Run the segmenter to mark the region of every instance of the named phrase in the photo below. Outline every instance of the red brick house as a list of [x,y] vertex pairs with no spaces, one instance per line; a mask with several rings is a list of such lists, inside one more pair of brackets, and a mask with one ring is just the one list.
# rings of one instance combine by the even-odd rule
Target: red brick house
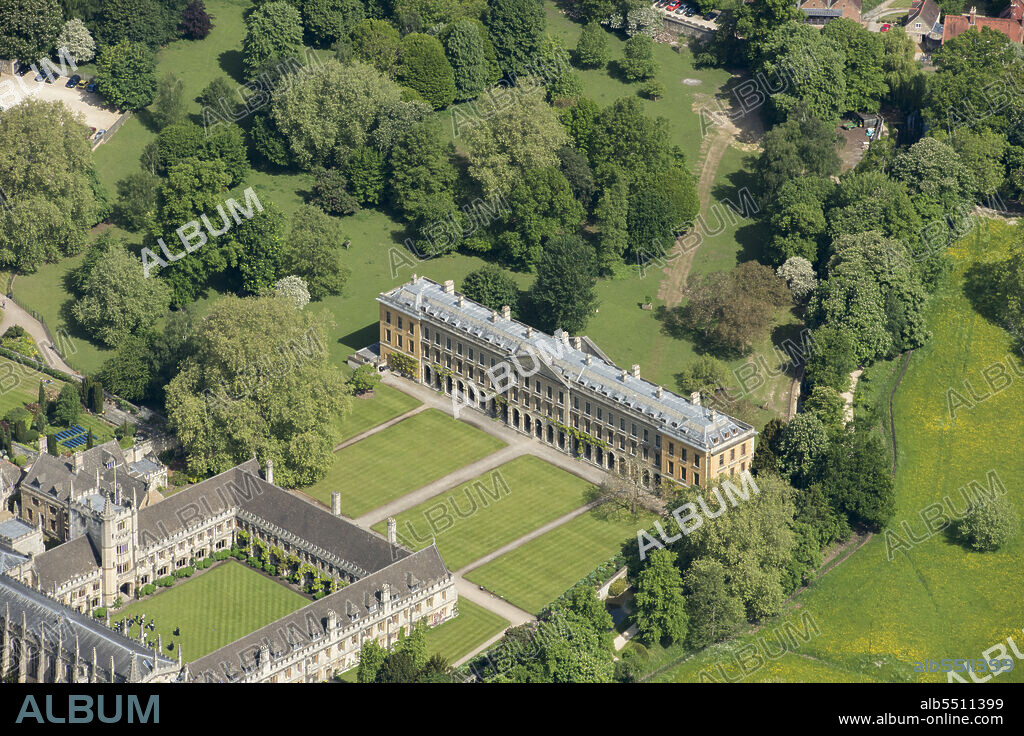
[[977,15],[976,8],[972,7],[967,15],[946,15],[943,25],[942,43],[944,43],[973,28],[980,30],[984,26],[1002,33],[1015,43],[1024,43],[1024,0],[1011,0],[1010,6],[997,18],[993,18]]

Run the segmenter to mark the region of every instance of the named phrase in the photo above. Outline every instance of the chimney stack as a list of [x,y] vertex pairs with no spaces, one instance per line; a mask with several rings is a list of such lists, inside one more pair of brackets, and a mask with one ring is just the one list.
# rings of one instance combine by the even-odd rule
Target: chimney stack
[[511,319],[510,309],[510,305],[503,305],[501,310],[502,316],[506,321]]
[[659,385],[656,390],[656,394],[657,398],[662,398],[663,396],[663,387]]
[[411,283],[414,284],[418,283],[418,275],[414,272],[411,277]]
[[333,515],[337,516],[341,516],[341,492],[332,492],[331,497],[331,510]]
[[265,479],[268,483],[273,484],[274,482],[274,474],[273,472],[274,468],[273,459],[268,458],[266,462],[265,471]]
[[497,310],[492,310],[491,315],[491,321],[492,323],[496,323],[498,319],[498,314]]
[[84,451],[79,451],[74,454],[73,458],[73,462],[74,470],[77,472],[82,470],[84,466]]
[[630,374],[624,369],[622,369],[620,375],[620,380],[625,381],[627,377]]
[[531,326],[527,326],[526,329],[526,337],[528,338],[532,338],[533,334],[533,329]]
[[971,6],[969,13],[969,24],[972,26],[976,24],[976,17],[977,11],[975,6]]
[[575,336],[573,339],[573,343],[576,350],[582,350],[582,339],[580,336]]
[[638,378],[640,377],[640,365],[638,364],[633,364],[632,367],[632,373],[633,377]]
[[591,365],[592,363],[592,357],[590,353],[586,353],[588,354],[585,354],[585,364],[587,365]]
[[397,544],[397,520],[393,517],[387,517],[387,540],[391,545]]
[[460,294],[458,297],[458,306],[462,309],[465,305],[465,299],[464,295]]
[[560,336],[561,341],[565,346],[569,347],[569,333],[562,329]]
[[691,392],[690,399],[691,403],[697,406],[701,406],[701,397],[699,391]]
[[454,280],[446,280],[444,283],[444,292],[447,294],[454,294]]

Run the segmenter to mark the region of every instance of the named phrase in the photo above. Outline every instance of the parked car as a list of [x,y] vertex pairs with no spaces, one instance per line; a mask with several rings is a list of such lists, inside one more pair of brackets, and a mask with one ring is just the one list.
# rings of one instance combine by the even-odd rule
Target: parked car
[[664,8],[669,4],[669,0],[659,0],[656,4],[657,9],[658,8]]
[[685,13],[686,12],[685,8],[681,6],[673,12],[675,12],[675,14],[681,15]]
[[669,5],[664,9],[669,12],[674,12],[679,8],[681,4],[681,0],[672,0]]
[[72,88],[76,87],[81,80],[81,75],[75,74],[69,78],[65,86],[68,88]]
[[94,77],[89,82],[86,88],[87,92],[95,92],[97,88],[97,83]]
[[101,129],[96,133],[95,138],[95,140],[98,140],[107,132],[106,129]]
[[26,65],[19,62],[16,73],[17,75],[22,77],[26,75],[30,71],[31,67],[30,65]]
[[889,31],[892,27],[892,24],[888,23],[886,23],[881,26],[880,30],[881,32],[885,32]]
[[695,11],[692,9],[687,9],[685,12],[685,17],[691,17],[695,15]]
[[40,71],[41,72],[38,72],[34,78],[34,81],[38,82],[42,82],[47,76],[44,72]]
[[703,15],[703,19],[708,21],[712,20],[715,16],[713,11],[710,11]]
[[86,89],[89,83],[88,80],[87,80],[83,78],[77,83],[76,87],[79,89]]

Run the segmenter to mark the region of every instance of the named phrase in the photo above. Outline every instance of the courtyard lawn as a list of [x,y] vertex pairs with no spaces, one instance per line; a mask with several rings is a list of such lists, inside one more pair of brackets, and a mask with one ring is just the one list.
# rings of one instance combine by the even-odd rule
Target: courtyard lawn
[[458,602],[459,613],[457,617],[427,631],[426,638],[430,654],[439,654],[444,657],[452,664],[510,625],[505,619],[464,598],[460,598]]
[[[134,603],[112,614],[112,622],[143,613],[148,621],[157,621],[155,631],[146,631],[147,637],[154,639],[161,634],[165,655],[177,658],[177,646],[182,646],[183,661],[190,662],[208,654],[308,604],[310,600],[231,559],[191,579],[180,581],[172,588],[163,590],[147,600]],[[133,624],[129,635],[137,640],[140,628]],[[172,634],[180,626],[180,637]]]
[[325,478],[303,491],[329,506],[332,491],[341,491],[341,511],[348,516],[357,517],[498,450],[505,445],[500,440],[458,421],[435,409],[430,409],[404,420],[389,428],[345,448],[336,454],[335,461]]
[[467,574],[466,579],[487,589],[529,612],[537,613],[601,564],[620,552],[623,543],[636,536],[637,530],[648,528],[654,517],[624,518],[605,518],[600,511],[591,511]]
[[[449,569],[456,570],[547,523],[585,504],[591,484],[534,456],[522,456],[468,483],[433,498],[397,516],[399,542],[413,549],[425,548],[436,537],[437,546]],[[386,523],[382,522],[372,527],[382,534],[386,533]]]
[[[790,681],[837,681],[855,677],[879,680],[945,681],[945,675],[914,673],[912,664],[937,655],[976,658],[1012,637],[1019,643],[1024,623],[1019,592],[1024,586],[1024,538],[1020,536],[995,553],[970,552],[942,531],[930,535],[919,513],[938,502],[962,513],[965,504],[959,490],[973,482],[990,489],[989,474],[994,471],[1017,509],[1024,508],[1024,493],[1018,480],[1024,472],[1024,456],[1014,441],[1024,430],[1020,408],[1024,399],[1024,369],[1012,337],[981,315],[969,299],[980,296],[987,284],[976,286],[966,278],[1005,258],[1009,242],[1018,236],[1013,227],[992,221],[950,250],[956,263],[952,277],[934,296],[926,317],[932,339],[914,353],[894,399],[897,446],[896,513],[888,528],[798,597],[780,618],[801,628],[801,615],[810,614],[820,632],[795,650],[802,656],[771,662],[771,679]],[[659,679],[681,682],[700,679],[700,671],[720,665],[733,677],[741,673],[731,654],[724,652],[700,656],[662,674]],[[949,411],[949,390],[969,396],[966,381],[980,394],[991,393],[991,398]],[[997,676],[1000,682],[1024,682],[1021,666]],[[990,390],[983,375],[995,376],[1001,364],[1003,379],[993,379],[1001,391]],[[883,369],[876,380],[884,384],[891,376]],[[736,647],[753,641],[753,636],[739,638]],[[998,648],[986,658],[1004,656]],[[920,543],[909,542],[907,528]],[[900,540],[910,548],[893,548]],[[760,671],[749,679],[766,679]],[[807,657],[819,664],[810,668]]]
[[419,401],[399,390],[381,383],[377,385],[371,396],[353,397],[352,410],[341,422],[342,439],[348,439],[413,409],[420,405]]

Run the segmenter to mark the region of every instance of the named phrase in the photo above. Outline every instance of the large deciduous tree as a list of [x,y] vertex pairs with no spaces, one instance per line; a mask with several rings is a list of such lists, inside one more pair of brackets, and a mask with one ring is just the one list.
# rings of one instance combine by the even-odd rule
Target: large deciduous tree
[[62,29],[63,19],[59,3],[55,0],[6,0],[0,6],[0,58],[16,59],[23,64],[38,64],[41,59],[49,53]]
[[519,299],[519,290],[517,284],[510,274],[500,267],[494,264],[487,264],[481,268],[466,275],[462,283],[462,293],[469,298],[494,310],[500,310],[505,306],[509,306],[513,316],[517,316]]
[[86,63],[95,57],[96,45],[90,32],[81,19],[77,18],[70,18],[64,25],[55,42],[55,46],[58,50],[66,49],[72,60],[78,63]]
[[537,277],[529,293],[531,307],[535,312],[535,319],[541,328],[551,332],[558,328],[577,334],[582,333],[598,302],[595,294],[596,278],[596,265],[593,250],[577,235],[562,235],[551,238],[544,246],[543,254],[537,266]]
[[302,48],[303,25],[299,12],[294,6],[282,0],[277,0],[261,6],[253,11],[246,20],[246,33],[243,43],[243,66],[247,76],[254,78],[274,65],[279,65],[298,56]]
[[338,437],[337,420],[351,407],[351,392],[341,371],[329,360],[327,315],[296,309],[286,301],[273,296],[243,299],[229,296],[218,301],[204,320],[195,326],[195,350],[167,386],[167,415],[183,446],[190,471],[200,476],[223,471],[254,456],[275,461],[276,482],[284,486],[311,484],[322,477],[332,462],[334,444]]
[[456,97],[455,79],[452,67],[445,55],[443,47],[438,39],[426,34],[413,33],[403,37],[400,52],[400,59],[397,70],[398,80],[405,86],[412,90],[436,110],[448,107]]
[[282,266],[282,273],[299,276],[306,280],[311,300],[320,300],[327,296],[340,294],[350,274],[349,269],[342,264],[341,255],[345,239],[339,222],[318,208],[307,205],[299,209],[293,217],[291,230],[284,244]]
[[633,615],[640,640],[649,645],[669,644],[682,641],[686,638],[688,630],[688,619],[683,591],[682,575],[676,565],[677,554],[667,549],[656,549],[648,557],[646,563],[637,576],[635,594],[633,600]]
[[486,22],[501,70],[506,75],[521,75],[533,72],[532,65],[540,51],[546,25],[546,20],[542,4],[536,0],[489,0],[487,8]]
[[135,111],[147,106],[153,101],[157,84],[155,55],[145,44],[123,40],[114,45],[103,48],[97,59],[97,72],[96,79],[98,91],[111,104],[118,109]]
[[149,327],[155,321],[161,318],[169,306],[171,294],[169,286],[158,279],[145,279],[140,259],[127,250],[123,242],[115,241],[102,248],[101,254],[84,274],[80,295],[72,307],[72,314],[80,325],[92,336],[108,346],[115,347],[127,337]]
[[568,136],[552,107],[545,102],[543,87],[523,87],[521,93],[496,103],[478,105],[481,109],[480,116],[462,131],[469,161],[469,174],[481,187],[486,197],[504,196],[520,181],[524,171],[558,166],[557,150],[568,141]]
[[7,268],[33,272],[40,263],[78,252],[85,244],[85,230],[95,222],[97,206],[89,179],[93,166],[85,128],[80,118],[59,102],[49,102],[28,98],[0,115],[0,191],[5,200],[5,206],[0,206],[0,264]]

